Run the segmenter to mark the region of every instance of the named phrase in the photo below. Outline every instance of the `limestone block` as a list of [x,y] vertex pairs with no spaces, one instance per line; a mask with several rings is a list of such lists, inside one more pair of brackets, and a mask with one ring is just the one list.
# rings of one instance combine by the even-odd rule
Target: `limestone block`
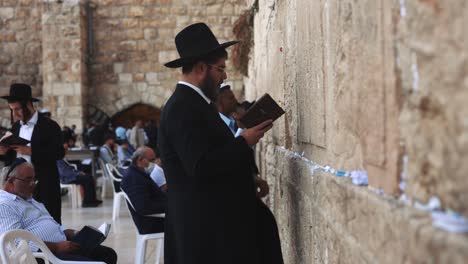
[[158,32],[156,28],[145,28],[144,31],[144,39],[147,40],[152,40],[157,38],[158,36]]
[[145,80],[145,74],[141,73],[134,73],[133,76],[133,80],[136,82],[141,82]]
[[128,73],[122,73],[118,74],[119,83],[123,83],[125,84],[132,83],[133,79],[133,78],[132,74]]
[[121,73],[123,72],[124,64],[122,63],[114,63],[113,65],[113,69],[114,73],[119,74],[117,73]]
[[[121,22],[123,28],[135,28],[139,26],[139,19],[131,18],[124,18]],[[116,26],[116,23],[117,21],[114,22]]]
[[160,51],[158,55],[159,62],[166,62],[170,61],[179,57],[177,52],[175,51]]
[[138,6],[132,6],[127,9],[126,15],[130,17],[142,17],[144,14],[144,7]]
[[148,93],[145,92],[147,92],[148,84],[145,82],[139,82],[135,84],[136,88],[137,91],[143,95]]
[[126,41],[121,41],[119,44],[119,49],[123,51],[131,51],[136,50],[136,41],[132,40],[128,40]]
[[221,4],[214,4],[212,5],[208,5],[206,9],[207,10],[206,13],[208,16],[213,15],[218,15],[222,13],[223,5]]
[[9,64],[12,60],[11,56],[7,54],[0,54],[0,64]]
[[0,41],[3,42],[12,42],[16,41],[16,34],[13,32],[0,32]]
[[11,7],[0,7],[0,19],[4,21],[8,20],[13,18],[15,14],[15,9]]
[[146,80],[148,84],[152,85],[157,84],[159,83],[158,74],[159,73],[153,72],[149,72],[145,74],[145,80]]

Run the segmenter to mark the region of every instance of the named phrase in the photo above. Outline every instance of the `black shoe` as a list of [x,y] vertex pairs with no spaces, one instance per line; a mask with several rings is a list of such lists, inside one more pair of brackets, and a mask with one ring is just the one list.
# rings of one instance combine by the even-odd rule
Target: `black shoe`
[[99,201],[93,201],[95,202],[83,203],[82,206],[84,208],[98,207],[102,202],[103,201],[97,202]]

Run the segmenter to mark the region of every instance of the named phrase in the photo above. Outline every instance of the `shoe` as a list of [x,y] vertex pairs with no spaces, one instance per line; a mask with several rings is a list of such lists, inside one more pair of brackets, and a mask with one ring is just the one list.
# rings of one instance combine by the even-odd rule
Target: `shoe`
[[103,202],[101,201],[99,202],[95,201],[94,202],[84,203],[82,205],[83,208],[86,208],[97,207]]

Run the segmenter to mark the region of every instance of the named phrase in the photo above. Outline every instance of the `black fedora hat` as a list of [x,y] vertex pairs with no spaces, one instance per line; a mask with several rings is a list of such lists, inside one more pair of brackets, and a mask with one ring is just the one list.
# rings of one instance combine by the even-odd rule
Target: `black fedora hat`
[[164,66],[171,68],[176,68],[181,67],[188,62],[192,62],[196,59],[222,48],[226,48],[230,46],[238,43],[238,41],[231,41],[221,44],[218,41],[208,26],[204,23],[197,23],[189,26],[185,28],[180,32],[176,35],[175,40],[176,47],[179,54],[181,58],[165,63]]
[[11,101],[23,101],[30,100],[34,102],[40,101],[38,100],[40,99],[33,98],[32,95],[31,87],[29,85],[21,83],[15,83],[10,86],[10,88],[9,95],[3,96],[0,97],[0,98],[5,99]]

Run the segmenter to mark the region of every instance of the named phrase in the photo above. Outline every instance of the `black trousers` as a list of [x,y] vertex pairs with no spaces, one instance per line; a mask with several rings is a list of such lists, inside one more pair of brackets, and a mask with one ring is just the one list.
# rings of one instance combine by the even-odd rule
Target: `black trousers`
[[[80,255],[79,253],[75,254],[60,254],[62,253],[55,254],[58,258],[62,260],[79,261],[100,261],[104,262],[108,264],[116,264],[117,262],[117,255],[115,251],[111,248],[104,246],[99,246],[91,252],[88,256]],[[44,262],[40,259],[36,259],[39,264],[43,264]]]
[[88,175],[78,175],[75,181],[73,181],[70,183],[82,185],[84,189],[84,193],[83,204],[87,203],[91,203],[96,201],[96,193],[94,180],[92,176]]
[[259,250],[258,254],[260,259],[259,263],[264,264],[284,264],[282,253],[279,234],[276,221],[274,216],[268,207],[259,199],[257,199],[256,218],[257,216],[257,239],[258,243],[257,248]]

